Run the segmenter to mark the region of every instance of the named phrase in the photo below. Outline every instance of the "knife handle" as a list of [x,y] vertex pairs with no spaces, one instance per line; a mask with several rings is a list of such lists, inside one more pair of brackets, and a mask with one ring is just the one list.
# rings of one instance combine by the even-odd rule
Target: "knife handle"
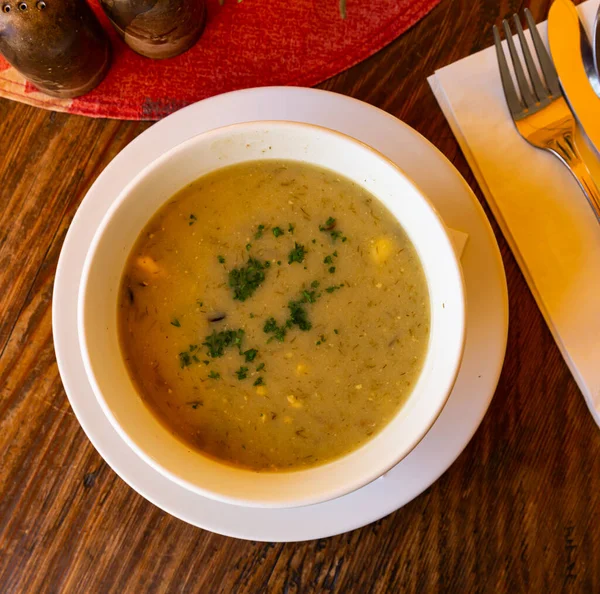
[[589,169],[582,158],[574,137],[571,133],[566,133],[562,138],[555,141],[548,147],[550,151],[556,155],[569,169],[581,188],[594,212],[599,223],[600,221],[600,190],[593,178]]

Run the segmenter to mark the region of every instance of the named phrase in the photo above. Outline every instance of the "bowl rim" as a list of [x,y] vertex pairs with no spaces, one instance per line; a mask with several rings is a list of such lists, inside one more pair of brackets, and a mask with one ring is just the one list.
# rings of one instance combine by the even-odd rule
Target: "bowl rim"
[[[404,459],[425,437],[442,412],[456,382],[463,357],[466,339],[466,294],[462,268],[446,226],[437,209],[428,197],[400,166],[376,149],[364,142],[349,135],[321,125],[285,120],[255,120],[227,125],[197,134],[173,147],[146,165],[119,193],[103,217],[95,232],[84,260],[77,300],[77,329],[81,353],[86,375],[101,409],[113,427],[129,447],[149,465],[170,480],[191,491],[215,500],[235,505],[262,508],[289,508],[316,504],[336,499],[359,489],[383,476]],[[443,390],[444,394],[431,409],[416,436],[387,462],[343,485],[323,489],[316,495],[265,501],[250,500],[213,491],[190,481],[177,474],[149,455],[128,433],[114,415],[104,396],[94,373],[87,334],[84,314],[90,274],[102,237],[113,218],[135,189],[150,172],[166,163],[175,155],[186,150],[201,139],[208,143],[213,136],[219,136],[226,132],[258,127],[286,127],[307,129],[334,136],[363,148],[382,161],[413,188],[434,216],[433,220],[451,252],[451,262],[457,277],[458,303],[460,318],[460,336],[453,363]],[[282,474],[302,473],[324,467],[356,452],[359,448],[355,448],[342,456],[316,466],[303,469],[264,474]],[[253,477],[264,473],[230,466],[239,472],[249,472]],[[404,409],[403,404],[386,425],[390,425]],[[199,455],[220,463],[198,451],[193,450]],[[173,435],[173,439],[188,446]],[[210,170],[215,171],[221,168],[217,167]]]

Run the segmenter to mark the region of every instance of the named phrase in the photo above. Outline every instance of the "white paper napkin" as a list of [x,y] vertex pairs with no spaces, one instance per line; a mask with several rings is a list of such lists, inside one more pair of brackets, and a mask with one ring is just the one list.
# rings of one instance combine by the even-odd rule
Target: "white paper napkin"
[[[519,136],[509,115],[500,80],[495,49],[492,47],[437,71],[428,81],[516,258],[533,294],[560,349],[579,386],[596,421],[600,426],[600,226],[579,187],[565,167],[553,155],[534,148]],[[579,133],[578,141],[584,144],[584,158],[600,186],[600,160]],[[590,33],[600,0],[588,0],[578,8]],[[546,22],[538,27],[543,39],[547,39]]]

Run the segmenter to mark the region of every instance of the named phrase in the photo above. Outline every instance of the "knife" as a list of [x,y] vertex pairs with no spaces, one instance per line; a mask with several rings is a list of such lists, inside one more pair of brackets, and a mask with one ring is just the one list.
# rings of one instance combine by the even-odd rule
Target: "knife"
[[600,98],[600,80],[595,63],[594,50],[588,38],[587,33],[583,25],[581,18],[579,16],[580,38],[580,43],[581,55],[585,71],[589,81],[596,95]]
[[594,56],[594,62],[597,74],[600,78],[600,6],[599,6],[596,17],[594,31],[594,50],[593,48]]
[[596,150],[600,154],[600,98],[596,95],[588,77],[582,56],[582,47],[591,50],[587,36],[581,25],[576,7],[570,0],[554,0],[549,12],[548,23],[548,37],[552,58],[558,74],[563,91],[571,108],[584,131]]

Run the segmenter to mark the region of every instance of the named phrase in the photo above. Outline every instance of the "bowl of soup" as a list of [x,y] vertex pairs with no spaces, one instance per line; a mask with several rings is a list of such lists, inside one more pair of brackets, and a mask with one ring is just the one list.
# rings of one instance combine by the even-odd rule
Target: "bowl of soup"
[[286,507],[309,505],[342,496],[382,476],[418,444],[440,413],[452,389],[461,362],[465,332],[465,301],[461,269],[443,222],[422,192],[397,166],[371,148],[343,134],[317,126],[288,122],[252,122],[209,131],[179,145],[148,166],[118,196],[98,229],[85,262],[78,303],[78,330],[86,372],[102,409],[125,443],[161,474],[193,491],[216,500],[245,506]]

